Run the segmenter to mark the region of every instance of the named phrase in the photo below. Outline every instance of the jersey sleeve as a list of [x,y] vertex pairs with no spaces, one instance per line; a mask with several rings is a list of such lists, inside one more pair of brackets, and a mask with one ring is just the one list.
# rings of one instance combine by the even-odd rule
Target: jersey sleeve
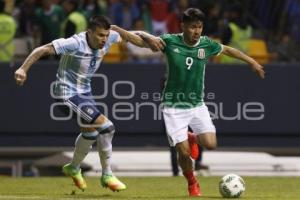
[[212,56],[218,55],[222,52],[223,48],[222,44],[219,43],[209,38],[207,38],[209,43],[209,51],[207,52],[209,57]]
[[111,43],[117,43],[122,41],[122,39],[118,32],[111,30],[110,31],[109,39]]
[[[166,46],[168,46],[168,42],[169,43],[172,36],[171,34],[164,34],[160,36],[159,36],[166,44]],[[164,53],[165,53],[166,49],[166,47],[161,51]]]
[[74,36],[66,39],[64,38],[57,39],[53,41],[52,40],[52,44],[54,48],[57,55],[66,54],[73,52],[78,49],[79,49],[79,42]]

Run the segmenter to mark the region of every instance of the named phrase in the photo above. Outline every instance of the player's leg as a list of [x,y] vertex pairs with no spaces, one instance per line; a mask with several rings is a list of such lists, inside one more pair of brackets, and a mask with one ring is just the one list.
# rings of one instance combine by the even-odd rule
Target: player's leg
[[86,128],[81,128],[81,132],[78,136],[76,140],[75,145],[73,156],[71,162],[63,166],[63,171],[65,175],[70,176],[73,180],[74,183],[78,188],[83,190],[86,189],[87,185],[82,175],[80,165],[83,160],[91,149],[93,144],[95,141],[98,134],[98,133],[95,129],[91,128],[90,129]]
[[196,108],[193,118],[191,121],[190,126],[192,129],[195,135],[197,135],[197,141],[199,145],[208,149],[208,150],[212,150],[216,148],[217,146],[216,130],[214,125],[211,119],[207,106],[204,104]]
[[101,126],[101,128],[98,128],[98,132],[100,133],[97,138],[97,150],[98,150],[101,163],[102,170],[102,174],[112,174],[111,166],[112,146],[112,140],[115,132],[115,128],[112,122],[105,117],[105,121]]
[[201,106],[196,108],[194,116],[190,124],[190,126],[196,136],[195,138],[197,142],[201,147],[205,147],[206,149],[211,150],[215,149],[217,146],[216,130],[211,119],[209,112],[206,105],[205,104]]
[[75,168],[80,169],[80,165],[81,163],[88,153],[92,148],[92,146],[95,142],[98,135],[98,133],[94,128],[90,128],[82,127],[80,128],[81,132],[78,136],[75,143],[75,147],[73,156],[72,160],[70,164],[75,167]]
[[194,174],[193,164],[192,160],[190,156],[190,151],[189,142],[186,140],[182,142],[175,145],[178,152],[178,162],[182,170],[183,174],[187,180],[188,184],[188,189],[190,197],[191,196],[201,196],[201,192],[199,184]]
[[198,144],[203,147],[204,147],[209,150],[212,150],[216,149],[217,145],[217,141],[216,134],[215,132],[203,132],[199,134],[198,133],[197,138]]
[[116,176],[114,176],[111,168],[112,148],[112,140],[115,132],[115,128],[112,122],[104,116],[104,120],[100,118],[95,121],[96,125],[100,125],[97,130],[99,134],[97,138],[97,149],[99,153],[100,160],[102,168],[101,184],[103,187],[107,187],[113,191],[119,191],[124,190],[126,189],[126,185],[119,180]]
[[187,180],[188,184],[188,190],[190,196],[201,196],[200,188],[198,183],[194,175],[193,165],[190,156],[190,148],[187,133],[188,129],[188,125],[191,119],[191,115],[188,109],[163,108],[163,113],[166,129],[168,136],[169,142],[171,146],[176,146],[176,150],[178,151],[178,163],[182,170],[183,174]]
[[92,138],[83,138],[85,139],[90,139],[92,143],[88,143],[87,140],[83,143],[78,144],[76,147],[78,147],[78,152],[82,152],[77,154],[75,150],[73,161],[76,157],[81,162],[87,154],[91,148],[93,143],[97,140],[97,146],[99,151],[99,155],[103,171],[104,172],[101,177],[101,182],[102,186],[107,187],[114,191],[118,191],[126,189],[126,186],[113,175],[111,169],[110,162],[111,164],[112,144],[112,140],[115,130],[114,126],[111,121],[106,118],[98,109],[92,95],[90,94],[84,94],[80,100],[79,98],[79,107],[77,108],[78,118],[78,122],[83,130],[88,134],[95,133],[95,135],[93,134]]
[[76,139],[74,153],[71,162],[63,166],[63,171],[66,175],[71,177],[75,185],[80,189],[84,190],[87,186],[85,181],[82,176],[80,165],[83,160],[91,149],[94,142],[95,142],[98,135],[98,131],[92,125],[97,118],[101,115],[100,111],[96,108],[94,101],[88,98],[91,94],[81,94],[70,98],[71,99],[64,100],[64,102],[69,108],[77,117],[77,121],[80,127],[81,132]]
[[[194,168],[195,170],[199,170],[203,169],[208,170],[208,166],[202,164],[203,150],[204,150],[203,147],[204,146],[206,145],[198,145],[200,144],[200,139],[198,139],[197,135],[195,135],[189,127],[188,138],[191,153],[190,154],[191,158],[193,158],[195,160],[194,165],[195,166]],[[203,139],[201,140],[202,142],[203,140]]]

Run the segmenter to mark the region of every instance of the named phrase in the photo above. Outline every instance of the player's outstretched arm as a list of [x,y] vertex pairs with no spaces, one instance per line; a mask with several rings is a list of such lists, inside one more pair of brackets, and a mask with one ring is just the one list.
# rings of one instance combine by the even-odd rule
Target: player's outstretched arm
[[113,30],[119,33],[124,40],[128,41],[137,46],[141,47],[150,48],[153,52],[162,50],[165,46],[165,44],[163,40],[158,37],[156,37],[143,31],[128,31],[121,28],[115,25],[111,25],[111,30]]
[[135,31],[133,32],[142,38],[144,42],[144,46],[151,49],[154,52],[158,51],[162,51],[165,48],[166,44],[163,40],[159,37],[154,36],[146,32],[142,31]]
[[23,85],[27,78],[27,73],[31,66],[38,60],[42,57],[48,55],[55,55],[55,51],[53,46],[52,43],[51,43],[35,48],[31,53],[25,60],[21,67],[15,71],[15,79],[17,84],[21,86]]
[[223,49],[222,53],[228,56],[233,57],[246,62],[249,64],[250,64],[252,70],[258,74],[260,78],[264,79],[265,75],[265,70],[264,72],[263,66],[258,63],[252,58],[245,54],[239,50],[225,45],[223,45]]

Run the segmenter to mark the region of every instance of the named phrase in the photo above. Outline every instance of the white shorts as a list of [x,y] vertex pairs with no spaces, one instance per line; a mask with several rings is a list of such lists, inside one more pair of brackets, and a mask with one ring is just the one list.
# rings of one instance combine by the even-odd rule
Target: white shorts
[[163,115],[167,134],[170,146],[174,146],[178,143],[182,142],[188,139],[187,133],[188,131],[188,125],[196,135],[206,133],[216,133],[215,127],[211,119],[207,106],[204,103],[203,105],[188,109],[183,109],[168,107],[163,107]]

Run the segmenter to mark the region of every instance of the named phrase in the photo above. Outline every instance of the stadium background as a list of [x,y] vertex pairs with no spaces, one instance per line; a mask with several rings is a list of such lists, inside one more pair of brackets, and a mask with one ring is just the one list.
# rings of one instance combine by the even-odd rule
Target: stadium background
[[[176,17],[184,6],[193,6],[201,8],[209,17],[205,25],[211,28],[204,33],[221,42],[224,27],[226,27],[229,4],[242,3],[247,22],[253,29],[251,40],[253,45],[249,54],[255,58],[266,67],[266,80],[260,80],[243,64],[224,65],[217,59],[211,60],[207,67],[206,80],[206,100],[217,118],[214,122],[218,130],[219,150],[233,150],[269,152],[275,155],[289,155],[300,156],[300,129],[298,125],[299,100],[300,100],[298,75],[300,71],[299,64],[300,20],[300,4],[298,0],[277,1],[265,0],[230,1],[226,0],[212,1],[167,1],[144,1],[140,0],[112,1],[77,1],[79,11],[88,17],[95,12],[107,15],[115,23],[129,30],[142,28],[154,34],[176,31]],[[57,0],[36,1],[32,0],[17,1],[6,1],[6,12],[14,17],[17,27],[14,39],[15,50],[13,58],[7,62],[0,62],[1,85],[1,103],[0,154],[3,165],[2,173],[7,174],[7,162],[16,161],[27,163],[63,151],[72,150],[77,131],[75,122],[54,120],[49,116],[54,102],[49,92],[51,83],[55,78],[58,61],[55,57],[46,58],[34,65],[30,72],[27,84],[21,88],[17,87],[13,79],[14,71],[35,47],[53,40],[45,33],[50,32],[36,14],[44,5],[57,6],[63,11],[62,5],[63,1]],[[158,95],[161,91],[164,74],[164,62],[161,55],[138,49],[126,44],[120,44],[113,47],[99,70],[102,76],[94,78],[93,83],[95,94],[105,94],[104,81],[108,89],[106,97],[98,101],[107,105],[109,118],[115,123],[117,130],[113,145],[119,150],[130,148],[138,150],[160,148],[164,150],[168,148],[163,123],[160,117]],[[120,20],[119,11],[129,10],[127,21]],[[149,95],[148,99],[141,97],[145,92]],[[165,24],[162,29],[156,24]],[[159,7],[161,12],[154,12]],[[113,109],[116,113],[110,113]]]

